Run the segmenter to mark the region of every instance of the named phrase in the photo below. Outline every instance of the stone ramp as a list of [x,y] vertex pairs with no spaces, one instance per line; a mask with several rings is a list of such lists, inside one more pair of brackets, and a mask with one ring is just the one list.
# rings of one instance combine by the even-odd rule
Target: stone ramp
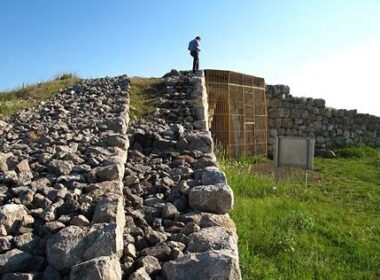
[[127,225],[124,234],[125,251],[121,263],[126,279],[134,280],[141,279],[166,279],[170,280],[193,279],[240,279],[237,245],[237,238],[233,221],[229,217],[227,213],[233,206],[233,195],[224,175],[217,167],[213,150],[213,141],[207,127],[207,97],[203,75],[196,75],[174,72],[165,79],[166,89],[158,95],[160,100],[157,111],[154,115],[130,124],[128,134],[131,142],[124,180],[124,190]]
[[122,275],[119,259],[123,253],[123,234],[125,219],[123,210],[122,179],[124,175],[128,144],[126,133],[128,122],[128,100],[129,82],[126,76],[83,81],[72,88],[62,90],[51,101],[43,102],[36,108],[23,111],[2,125],[0,134],[0,279],[121,279]]
[[0,279],[92,279],[158,279],[240,279],[235,225],[227,213],[233,206],[233,195],[224,175],[217,167],[213,150],[213,142],[207,126],[207,97],[203,74],[194,75],[184,72],[179,73],[174,71],[163,80],[166,86],[163,92],[158,93],[159,107],[154,115],[129,124],[128,111],[129,79],[124,76],[83,81],[74,87],[60,91],[51,101],[43,102],[36,108],[22,111],[13,118],[0,123]]

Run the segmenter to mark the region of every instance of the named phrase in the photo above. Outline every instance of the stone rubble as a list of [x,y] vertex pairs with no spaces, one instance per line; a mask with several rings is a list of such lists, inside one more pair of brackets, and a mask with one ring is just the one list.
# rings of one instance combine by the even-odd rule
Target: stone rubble
[[49,279],[53,280],[84,279],[118,280],[123,279],[177,279],[241,279],[238,258],[236,229],[227,212],[233,208],[233,193],[227,183],[225,174],[218,169],[213,149],[213,142],[207,126],[207,97],[203,72],[194,75],[186,72],[171,71],[163,80],[164,87],[157,95],[159,105],[155,113],[140,120],[129,123],[128,112],[129,79],[124,76],[83,81],[69,89],[61,90],[51,101],[43,102],[36,108],[22,111],[14,117],[0,123],[0,271],[1,279]]
[[128,122],[128,103],[129,81],[126,76],[82,81],[71,88],[62,90],[50,101],[42,102],[35,108],[22,111],[10,119],[0,122],[0,275],[5,279],[121,279],[121,268],[119,259],[123,252],[123,233],[125,222],[122,183],[129,142],[126,133]]

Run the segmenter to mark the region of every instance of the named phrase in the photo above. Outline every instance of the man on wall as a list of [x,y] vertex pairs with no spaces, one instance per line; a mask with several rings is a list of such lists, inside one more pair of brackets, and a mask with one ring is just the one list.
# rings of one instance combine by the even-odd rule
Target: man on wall
[[196,38],[189,42],[188,50],[190,51],[190,54],[193,58],[193,73],[195,74],[199,69],[199,52],[201,51],[200,47],[200,43],[201,39],[198,35]]

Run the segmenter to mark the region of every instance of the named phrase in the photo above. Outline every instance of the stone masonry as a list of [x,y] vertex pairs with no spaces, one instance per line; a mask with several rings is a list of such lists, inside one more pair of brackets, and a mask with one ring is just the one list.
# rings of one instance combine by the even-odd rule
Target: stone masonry
[[227,212],[233,207],[233,195],[224,175],[217,167],[213,150],[213,141],[207,126],[207,97],[204,78],[202,72],[194,76],[190,73],[173,71],[164,80],[165,87],[157,94],[160,100],[157,111],[153,116],[131,123],[128,133],[131,143],[124,181],[124,189],[127,218],[127,230],[124,237],[125,251],[122,260],[122,268],[128,280],[147,279],[166,280],[209,279],[240,279],[237,245],[237,239],[235,227]]
[[325,107],[325,100],[299,97],[293,97],[288,86],[280,85],[267,85],[268,112],[269,118],[268,122],[269,138],[269,152],[273,154],[274,145],[276,136],[285,136],[308,137],[315,138],[316,142],[316,153],[321,155],[325,154],[328,149],[350,145],[364,145],[380,147],[380,117],[366,114],[360,114],[355,110],[341,110]]
[[95,280],[144,279],[185,279],[241,279],[238,257],[236,228],[227,212],[233,208],[233,194],[227,183],[225,174],[217,168],[212,139],[207,126],[207,95],[203,73],[195,75],[184,72],[173,71],[162,80],[163,88],[156,93],[159,105],[154,115],[129,123],[128,114],[128,94],[130,87],[128,78],[124,76],[83,81],[71,88],[60,91],[52,100],[40,103],[38,107],[24,111],[0,124],[0,279],[50,279],[54,280],[81,279]]

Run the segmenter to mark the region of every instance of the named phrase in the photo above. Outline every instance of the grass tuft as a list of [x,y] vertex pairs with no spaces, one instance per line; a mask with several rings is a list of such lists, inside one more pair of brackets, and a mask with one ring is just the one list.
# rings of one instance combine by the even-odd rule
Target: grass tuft
[[157,91],[160,91],[163,85],[162,79],[158,78],[149,78],[133,77],[129,79],[131,83],[130,98],[130,117],[135,120],[143,117],[154,112],[156,108],[156,103],[155,105]]
[[65,73],[57,75],[55,79],[56,80],[67,80],[80,79],[75,73],[65,72]]

